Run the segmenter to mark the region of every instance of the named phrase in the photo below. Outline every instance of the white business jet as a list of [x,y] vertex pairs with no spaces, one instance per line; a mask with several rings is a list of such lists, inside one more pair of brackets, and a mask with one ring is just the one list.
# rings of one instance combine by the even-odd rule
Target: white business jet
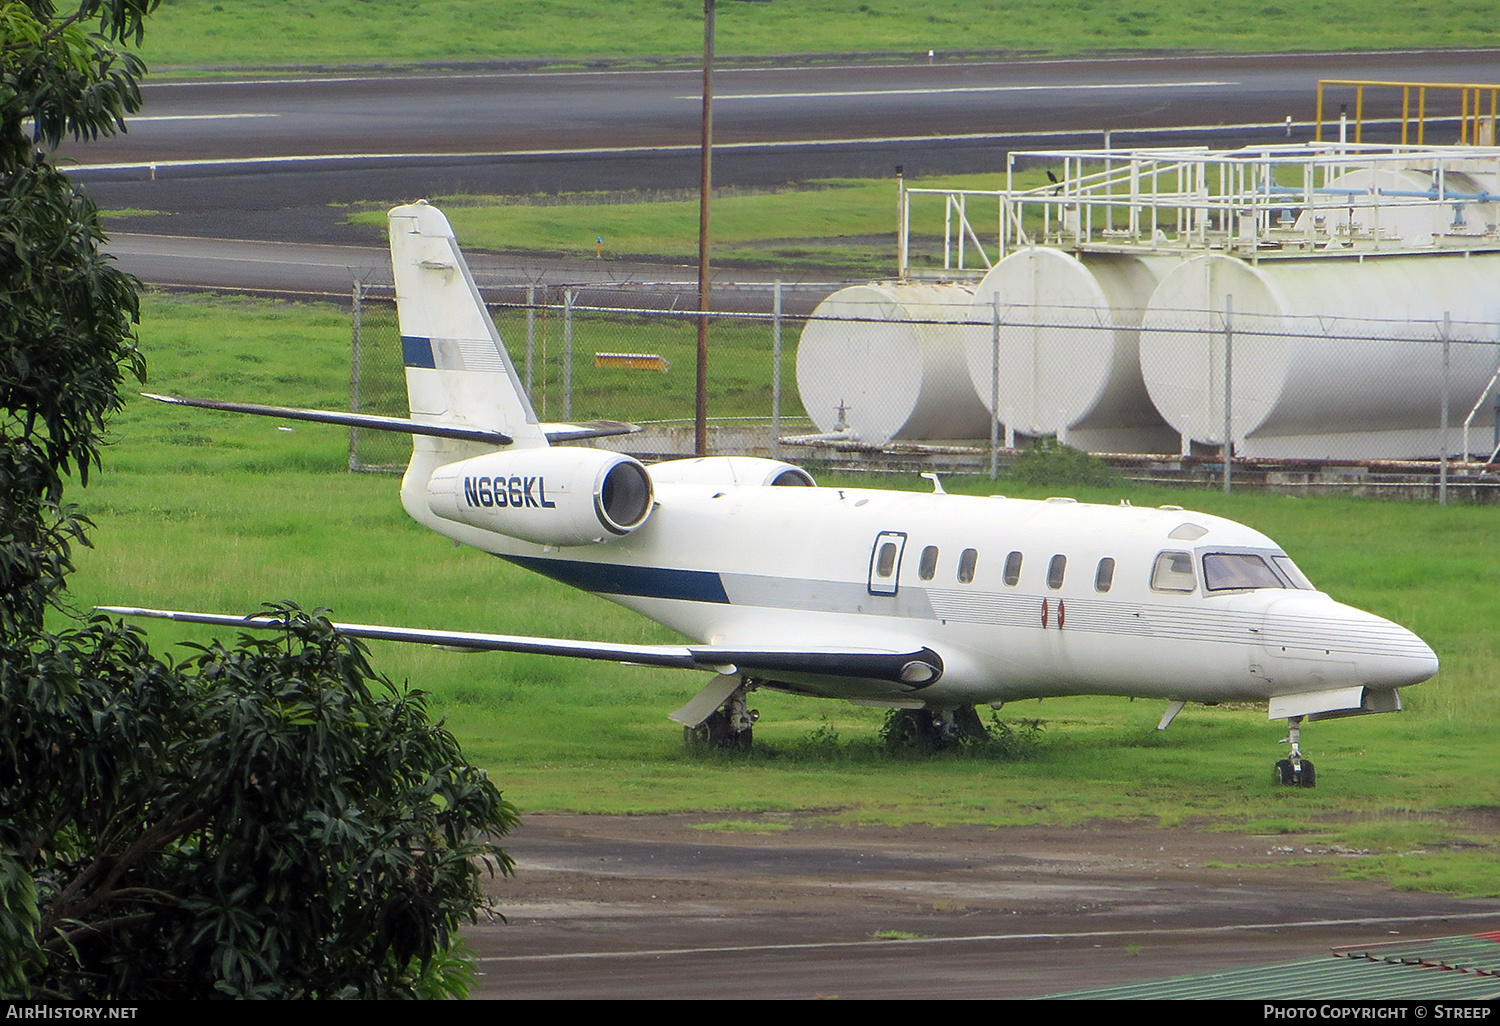
[[[671,718],[715,745],[746,747],[756,715],[745,699],[757,687],[901,709],[911,731],[940,739],[978,721],[972,707],[1040,697],[1091,694],[1162,699],[1162,730],[1186,703],[1267,702],[1271,719],[1287,719],[1290,753],[1277,764],[1277,780],[1312,787],[1315,770],[1298,745],[1301,721],[1401,709],[1398,689],[1429,679],[1439,668],[1434,652],[1409,630],[1319,593],[1273,540],[1236,522],[1171,506],[1153,509],[986,497],[815,486],[809,474],[787,462],[718,456],[645,465],[626,455],[589,447],[552,445],[625,430],[624,424],[552,425],[538,422],[442,213],[423,202],[390,210],[390,234],[411,418],[407,419],[158,397],[168,402],[405,432],[414,440],[400,495],[412,518],[445,536],[630,608],[693,639],[690,644],[649,646],[349,624],[334,625],[348,635],[469,649],[530,652],[710,671],[715,677]],[[274,626],[274,620],[186,612],[113,608],[112,612],[232,626]]]

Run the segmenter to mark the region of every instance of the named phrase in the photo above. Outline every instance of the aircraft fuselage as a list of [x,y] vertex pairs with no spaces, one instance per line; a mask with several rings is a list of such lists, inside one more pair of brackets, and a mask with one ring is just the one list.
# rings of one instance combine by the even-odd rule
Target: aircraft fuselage
[[[705,644],[815,646],[836,640],[849,647],[929,646],[943,657],[942,677],[924,686],[815,674],[783,674],[774,684],[831,698],[920,698],[929,706],[944,707],[1070,694],[1128,695],[1194,702],[1263,701],[1276,696],[1356,687],[1389,690],[1428,679],[1438,667],[1430,649],[1410,631],[1311,590],[1273,540],[1236,522],[1190,511],[882,490],[660,483],[651,519],[630,535],[578,547],[533,544],[433,516],[423,503],[407,501],[414,516],[432,529],[565,583],[604,596]],[[1278,576],[1276,587],[1233,587],[1243,582],[1205,568],[1204,559],[1258,563]],[[1162,559],[1191,567],[1191,573],[1162,576]]]

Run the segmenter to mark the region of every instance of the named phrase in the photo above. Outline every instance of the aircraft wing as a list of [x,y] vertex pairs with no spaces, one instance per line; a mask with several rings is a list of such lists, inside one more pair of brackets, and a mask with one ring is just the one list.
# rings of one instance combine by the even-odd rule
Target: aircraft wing
[[[633,645],[437,630],[389,627],[377,625],[333,623],[333,628],[341,634],[363,639],[400,641],[469,651],[504,651],[566,656],[674,667],[694,668],[700,665],[686,645]],[[250,629],[270,629],[280,627],[283,621],[274,615],[247,616],[124,607],[99,606],[98,611],[118,616],[159,618],[181,622]]]
[[[335,630],[351,637],[425,644],[457,650],[522,652],[669,667],[710,669],[725,674],[745,673],[774,678],[782,674],[861,678],[893,682],[915,690],[936,682],[944,671],[941,657],[929,648],[880,649],[863,647],[757,648],[698,645],[641,645],[357,624],[331,623]],[[273,629],[283,622],[275,615],[259,614],[247,616],[123,607],[99,606],[97,611],[119,616],[159,618],[181,622],[250,629]]]

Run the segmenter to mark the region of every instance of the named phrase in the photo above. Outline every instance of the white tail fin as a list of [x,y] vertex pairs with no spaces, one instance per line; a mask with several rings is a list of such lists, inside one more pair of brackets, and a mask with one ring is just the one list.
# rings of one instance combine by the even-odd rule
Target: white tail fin
[[[477,289],[448,222],[441,212],[423,201],[389,210],[389,233],[411,417],[415,421],[448,424],[498,431],[514,438],[516,447],[546,446],[547,440]],[[416,435],[417,448],[433,447],[434,443]]]

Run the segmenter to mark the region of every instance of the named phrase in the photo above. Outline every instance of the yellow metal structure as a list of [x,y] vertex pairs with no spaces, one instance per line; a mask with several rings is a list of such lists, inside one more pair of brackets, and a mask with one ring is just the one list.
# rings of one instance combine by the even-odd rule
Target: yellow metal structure
[[[1420,83],[1395,81],[1326,79],[1318,81],[1315,141],[1323,142],[1325,87],[1353,87],[1355,92],[1352,142],[1361,144],[1364,115],[1364,99],[1366,89],[1400,89],[1402,94],[1401,145],[1424,145],[1427,123],[1430,119],[1449,118],[1452,114],[1434,114],[1429,108],[1429,92],[1445,98],[1457,93],[1459,130],[1457,145],[1490,146],[1495,145],[1495,129],[1500,85],[1464,83]],[[1414,126],[1415,138],[1409,138]]]
[[607,367],[664,372],[670,368],[669,360],[657,354],[613,353],[595,352],[594,357],[595,367],[603,368]]

